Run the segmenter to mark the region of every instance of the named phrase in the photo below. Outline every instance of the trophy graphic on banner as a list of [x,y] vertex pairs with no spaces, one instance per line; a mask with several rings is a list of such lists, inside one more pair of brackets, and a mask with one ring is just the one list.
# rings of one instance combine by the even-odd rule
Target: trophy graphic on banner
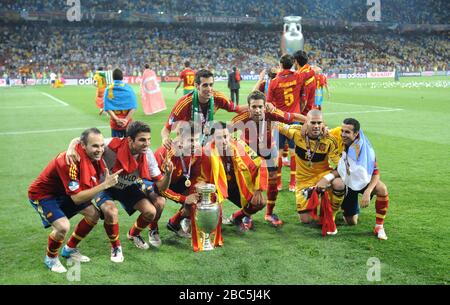
[[218,202],[211,202],[211,194],[214,193],[216,188],[214,184],[204,184],[196,187],[197,191],[201,198],[199,203],[197,204],[196,213],[196,222],[198,229],[201,234],[202,246],[203,251],[213,250],[214,247],[210,240],[210,235],[218,226],[220,210]]
[[285,53],[292,54],[298,50],[304,50],[304,38],[302,33],[302,29],[301,22],[302,17],[298,16],[287,16],[283,18],[284,22],[282,41],[281,46],[282,44],[282,52]]

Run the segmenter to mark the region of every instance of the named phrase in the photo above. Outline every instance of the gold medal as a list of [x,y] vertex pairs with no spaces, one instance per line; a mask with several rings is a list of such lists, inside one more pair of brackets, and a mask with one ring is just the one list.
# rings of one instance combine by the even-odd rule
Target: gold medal
[[185,182],[185,186],[188,187],[192,186],[191,185],[191,182],[188,178]]

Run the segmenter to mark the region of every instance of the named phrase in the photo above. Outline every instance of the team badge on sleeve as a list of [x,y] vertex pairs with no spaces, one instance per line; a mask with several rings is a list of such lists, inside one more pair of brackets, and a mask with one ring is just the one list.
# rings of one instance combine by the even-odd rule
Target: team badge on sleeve
[[174,119],[173,114],[169,119],[168,124],[169,122],[169,124],[171,127],[174,123]]
[[70,181],[68,187],[70,191],[77,191],[75,190],[79,189],[79,183],[76,181]]

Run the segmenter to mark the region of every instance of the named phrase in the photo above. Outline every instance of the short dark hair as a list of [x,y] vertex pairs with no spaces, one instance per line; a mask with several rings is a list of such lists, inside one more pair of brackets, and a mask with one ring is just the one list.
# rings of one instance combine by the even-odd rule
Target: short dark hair
[[201,84],[201,78],[209,78],[214,76],[212,72],[208,70],[204,69],[200,69],[202,70],[197,71],[195,75],[195,83],[199,85]]
[[123,80],[123,72],[118,68],[117,68],[113,70],[113,80]]
[[83,131],[80,137],[80,142],[86,146],[88,143],[88,138],[90,134],[101,134],[101,132],[98,128],[92,127],[94,128],[90,128]]
[[233,67],[232,70],[235,72],[237,69],[237,67]]
[[144,65],[145,69],[149,69],[150,67],[150,65],[148,64],[146,64]]
[[186,68],[189,67],[190,67],[190,62],[189,61],[185,61],[184,64]]
[[99,71],[103,71],[104,69],[102,66],[98,67],[97,71],[98,70]]
[[249,95],[248,94],[247,101],[250,106],[250,100],[257,100],[261,99],[264,100],[264,104],[266,101],[266,97],[264,93],[258,90],[254,90],[256,91],[252,91]]
[[126,136],[131,138],[134,141],[138,133],[142,132],[151,133],[151,130],[149,125],[141,121],[132,121],[127,127],[126,132]]
[[347,118],[343,120],[343,124],[347,125],[351,125],[353,126],[353,130],[356,134],[357,131],[358,133],[360,129],[360,125],[359,121],[353,118]]
[[300,50],[296,50],[298,51],[294,52],[293,56],[299,65],[302,67],[306,64],[308,63],[308,57],[305,51]]
[[294,60],[295,60],[293,56],[289,54],[283,54],[280,59],[280,63],[283,69],[291,69],[294,64]]

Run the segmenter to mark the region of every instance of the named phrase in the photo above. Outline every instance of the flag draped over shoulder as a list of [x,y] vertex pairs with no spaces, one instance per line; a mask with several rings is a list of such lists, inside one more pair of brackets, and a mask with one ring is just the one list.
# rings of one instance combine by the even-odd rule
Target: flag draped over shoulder
[[241,202],[249,202],[253,196],[254,192],[257,190],[267,190],[268,182],[268,174],[267,167],[263,165],[264,160],[260,157],[247,145],[241,140],[239,140],[230,142],[234,157],[232,158],[233,162],[234,173],[239,190]]
[[[97,172],[91,160],[84,149],[82,148],[81,144],[77,144],[75,148],[76,151],[80,157],[79,174],[79,178],[80,186],[84,189],[88,189],[96,186],[99,181],[94,181],[91,177],[97,177],[97,174],[101,174],[105,172],[105,164],[102,158],[98,163],[100,173]],[[72,166],[71,169],[72,172]]]
[[370,181],[375,168],[375,153],[369,140],[364,134],[361,129],[359,132],[359,138],[356,139],[349,148],[347,152],[343,152],[338,165],[338,171],[345,184],[353,190],[358,191],[364,188]]
[[104,111],[111,110],[128,110],[137,108],[137,100],[136,95],[133,90],[129,85],[124,83],[121,81],[114,81],[113,85],[108,86],[105,92],[104,97]]
[[372,146],[369,140],[364,134],[361,129],[359,132],[359,138],[355,140],[353,144],[349,148],[348,153],[348,157],[357,162],[356,164],[365,168],[369,176],[373,175],[375,160],[375,154]]

